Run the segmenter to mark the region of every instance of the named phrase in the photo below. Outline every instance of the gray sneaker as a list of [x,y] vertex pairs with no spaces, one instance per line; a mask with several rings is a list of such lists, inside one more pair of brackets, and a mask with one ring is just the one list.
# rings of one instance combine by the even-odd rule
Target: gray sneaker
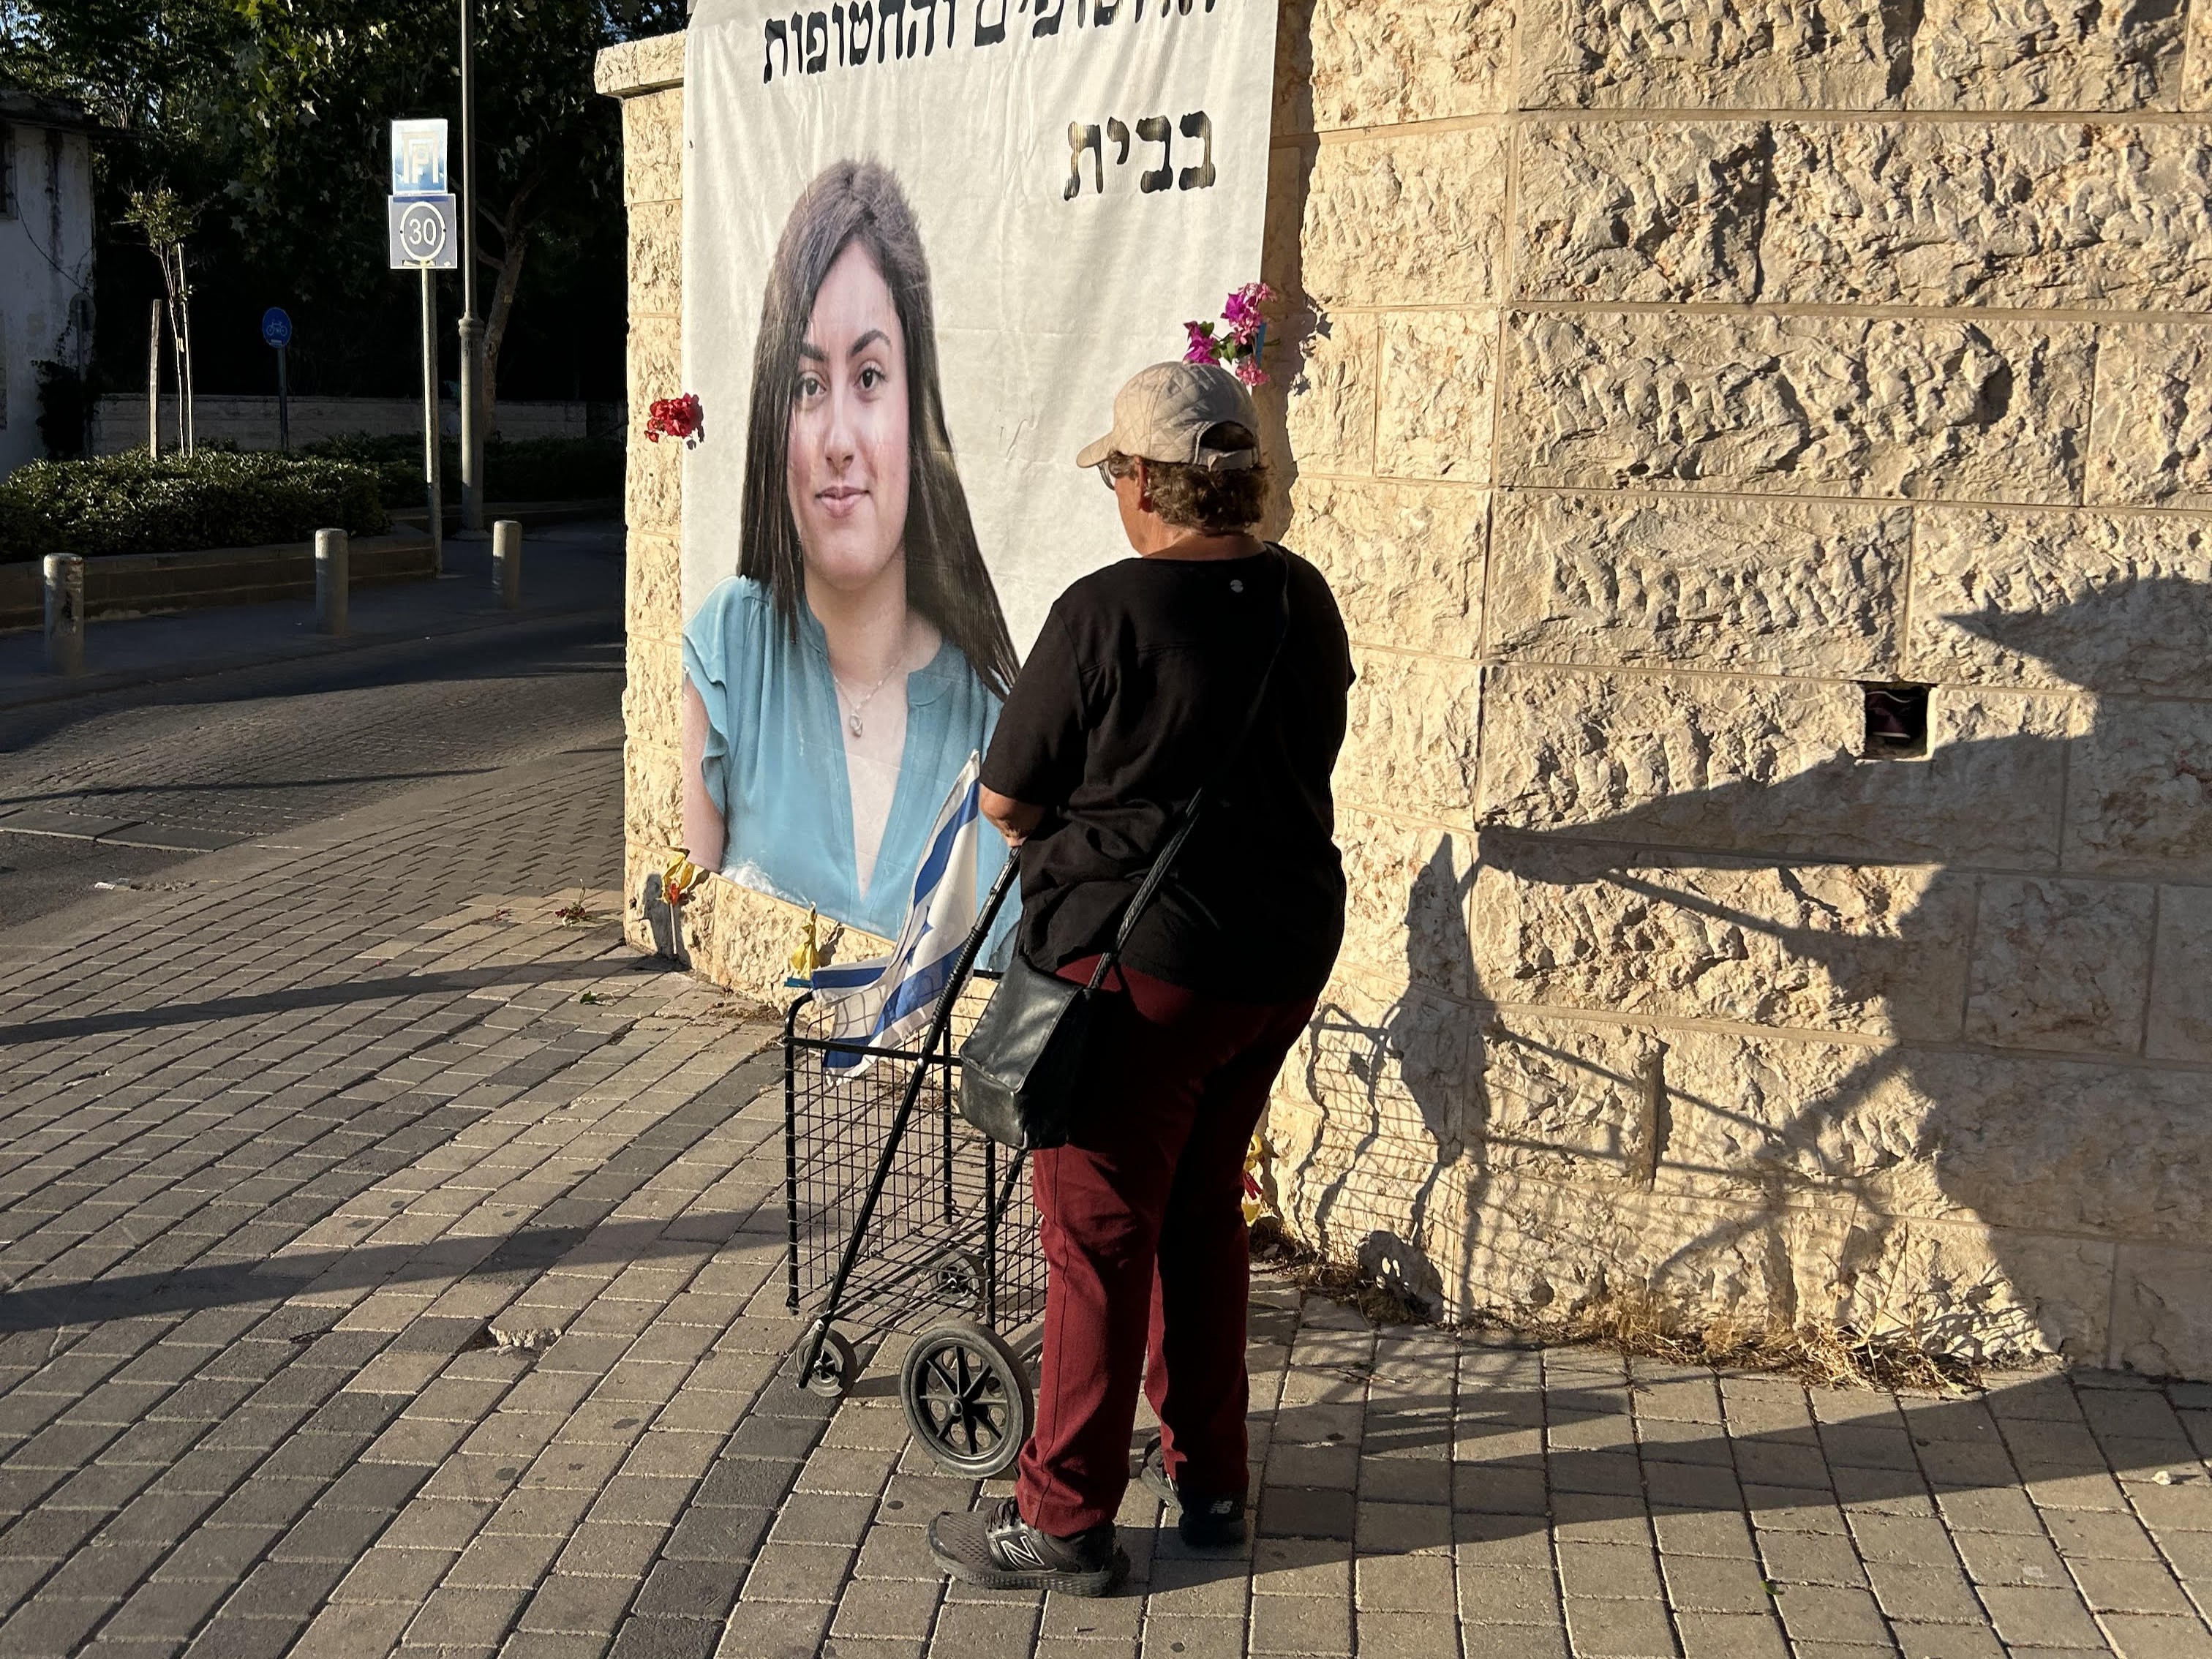
[[1110,1520],[1069,1539],[1055,1538],[1028,1524],[1019,1515],[1016,1500],[1010,1496],[972,1512],[940,1514],[929,1524],[928,1539],[933,1555],[944,1570],[959,1581],[987,1589],[1050,1590],[1077,1596],[1099,1596],[1110,1591],[1125,1577],[1130,1565]]
[[1185,1496],[1178,1492],[1165,1472],[1162,1439],[1156,1435],[1147,1442],[1141,1472],[1143,1484],[1178,1509],[1177,1533],[1185,1544],[1200,1548],[1224,1548],[1241,1546],[1246,1538],[1245,1503],[1243,1494],[1212,1498]]

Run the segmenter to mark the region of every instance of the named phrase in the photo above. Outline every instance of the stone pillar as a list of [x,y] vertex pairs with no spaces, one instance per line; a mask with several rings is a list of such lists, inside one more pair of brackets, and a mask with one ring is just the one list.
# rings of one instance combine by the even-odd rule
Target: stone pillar
[[348,607],[349,583],[348,534],[343,529],[325,529],[316,532],[314,550],[315,598],[318,631],[331,635],[343,635],[348,630]]
[[44,556],[42,566],[45,605],[44,635],[47,666],[51,672],[69,677],[84,672],[84,571],[82,556],[73,554],[50,554]]

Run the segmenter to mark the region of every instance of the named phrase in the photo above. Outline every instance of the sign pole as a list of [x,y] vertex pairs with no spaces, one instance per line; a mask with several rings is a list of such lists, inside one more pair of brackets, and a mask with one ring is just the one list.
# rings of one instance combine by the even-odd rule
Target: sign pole
[[289,453],[288,349],[293,333],[291,320],[283,307],[272,307],[264,313],[259,328],[264,343],[275,351],[276,359],[277,419],[280,453]]
[[475,88],[473,0],[460,0],[461,187],[459,208],[464,310],[459,324],[460,427],[463,533],[472,538],[483,534],[482,410],[480,407],[483,324],[477,312],[476,240]]
[[441,480],[441,441],[439,414],[439,386],[437,372],[435,278],[432,268],[426,264],[421,270],[421,286],[425,485],[434,576],[442,576],[442,509]]

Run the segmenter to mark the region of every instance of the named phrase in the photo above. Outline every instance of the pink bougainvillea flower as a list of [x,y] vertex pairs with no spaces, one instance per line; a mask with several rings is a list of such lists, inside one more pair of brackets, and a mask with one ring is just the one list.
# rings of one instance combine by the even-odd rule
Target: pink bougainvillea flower
[[1231,336],[1240,343],[1249,343],[1262,325],[1260,307],[1275,297],[1273,290],[1263,283],[1254,283],[1234,290],[1227,297],[1223,313],[1223,320],[1228,326]]
[[1259,386],[1268,383],[1268,377],[1261,368],[1255,356],[1246,355],[1238,357],[1235,362],[1233,371],[1238,380],[1249,386]]
[[1188,362],[1212,362],[1218,361],[1220,347],[1214,337],[1214,325],[1210,322],[1186,321],[1188,342],[1183,361]]

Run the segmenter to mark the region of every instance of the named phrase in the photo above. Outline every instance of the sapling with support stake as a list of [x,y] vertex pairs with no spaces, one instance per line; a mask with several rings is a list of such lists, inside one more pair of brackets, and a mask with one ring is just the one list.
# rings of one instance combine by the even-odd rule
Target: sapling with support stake
[[[144,234],[161,272],[167,297],[167,313],[179,392],[178,447],[185,456],[194,453],[195,444],[190,314],[191,295],[185,241],[197,228],[198,211],[185,207],[173,190],[164,185],[132,193],[124,220]],[[153,416],[149,411],[149,437],[153,430]]]

